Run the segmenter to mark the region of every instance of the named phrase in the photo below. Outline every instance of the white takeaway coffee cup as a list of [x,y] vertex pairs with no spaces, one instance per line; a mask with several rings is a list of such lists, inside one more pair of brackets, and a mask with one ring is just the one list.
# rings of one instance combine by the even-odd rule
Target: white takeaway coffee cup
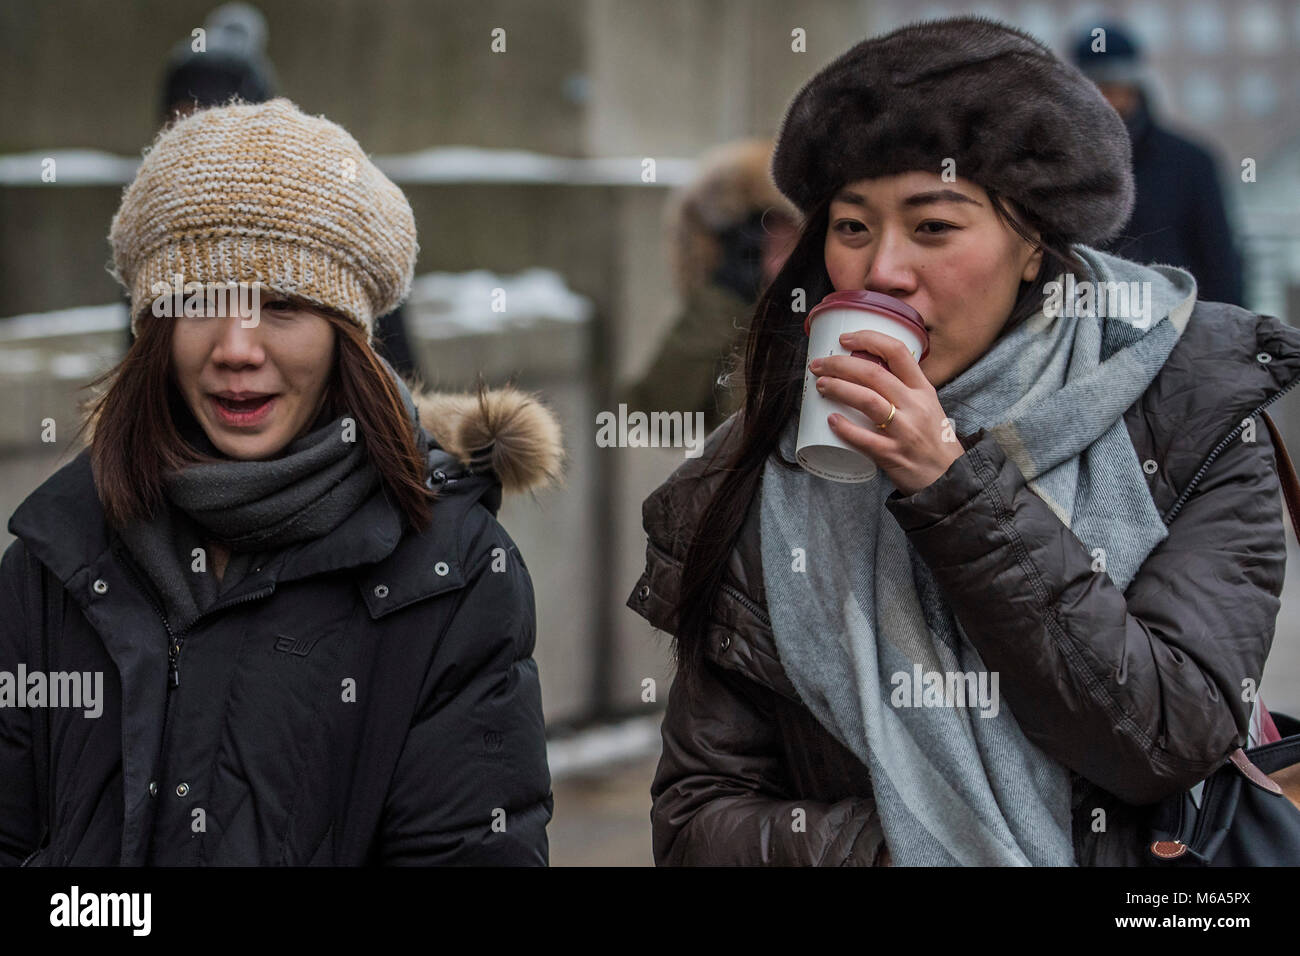
[[[853,355],[889,367],[883,359],[870,353],[845,349],[839,342],[841,334],[865,330],[877,331],[901,341],[919,363],[929,354],[929,337],[920,314],[903,302],[885,294],[865,291],[832,292],[810,311],[805,321],[805,332],[809,335],[808,362],[818,357]],[[877,473],[877,466],[871,458],[839,438],[828,423],[828,416],[835,412],[868,429],[878,425],[857,409],[824,397],[816,388],[817,376],[806,367],[796,450],[797,459],[804,469],[817,476],[839,482],[852,483],[870,481]]]

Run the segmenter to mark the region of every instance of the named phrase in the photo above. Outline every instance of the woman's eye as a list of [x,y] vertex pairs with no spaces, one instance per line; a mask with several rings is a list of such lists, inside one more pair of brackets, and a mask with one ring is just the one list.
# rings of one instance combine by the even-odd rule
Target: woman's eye
[[845,220],[837,223],[836,228],[840,231],[852,235],[857,235],[865,231],[865,227],[862,223],[851,220]]
[[[938,235],[956,228],[950,224],[939,221],[925,221],[917,228],[929,235]],[[926,229],[927,226],[939,227],[931,231]]]
[[280,299],[282,300],[271,300],[263,304],[262,308],[274,311],[292,311],[294,307],[292,303],[288,300]]

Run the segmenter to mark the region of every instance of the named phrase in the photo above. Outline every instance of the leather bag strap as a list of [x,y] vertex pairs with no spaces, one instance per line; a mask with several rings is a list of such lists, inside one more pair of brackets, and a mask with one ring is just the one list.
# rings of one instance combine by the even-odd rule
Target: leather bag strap
[[[1278,427],[1266,411],[1260,412],[1272,438],[1277,469],[1285,503],[1291,519],[1293,533],[1300,541],[1300,480]],[[1238,748],[1228,758],[1249,781],[1270,792],[1282,794],[1282,788],[1251,762],[1242,748]]]
[[1261,412],[1272,438],[1280,481],[1285,502],[1291,518],[1293,531],[1300,535],[1300,481],[1297,477],[1297,473],[1278,428],[1267,412]]

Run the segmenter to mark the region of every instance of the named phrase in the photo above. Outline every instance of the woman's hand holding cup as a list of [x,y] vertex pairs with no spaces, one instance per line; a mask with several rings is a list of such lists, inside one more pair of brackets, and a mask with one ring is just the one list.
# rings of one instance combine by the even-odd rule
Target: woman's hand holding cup
[[897,339],[870,329],[842,334],[839,341],[844,348],[884,358],[883,364],[876,359],[847,355],[814,359],[808,366],[817,377],[817,390],[825,397],[856,409],[878,424],[890,419],[891,403],[896,407],[886,428],[868,429],[850,421],[844,415],[832,414],[827,421],[836,435],[874,460],[902,495],[911,495],[939,479],[964,451],[933,387],[906,345]]

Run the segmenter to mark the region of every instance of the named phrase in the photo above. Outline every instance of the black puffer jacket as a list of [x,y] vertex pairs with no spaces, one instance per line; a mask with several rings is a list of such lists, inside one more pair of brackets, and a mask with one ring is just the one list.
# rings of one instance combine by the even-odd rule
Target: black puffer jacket
[[[103,673],[102,716],[71,708],[0,708],[0,863],[39,865],[175,865],[546,864],[552,801],[534,645],[534,594],[525,561],[495,517],[502,493],[499,470],[525,483],[553,465],[537,449],[558,448],[558,427],[547,411],[511,390],[491,393],[483,406],[467,395],[416,396],[426,428],[495,439],[494,449],[472,456],[444,432],[429,454],[431,479],[440,491],[429,530],[416,535],[382,494],[376,495],[327,536],[285,549],[237,584],[183,636],[175,683],[168,676],[169,637],[146,579],[105,523],[85,451],[36,490],[14,513],[8,527],[16,537],[0,564],[0,671]],[[512,462],[500,458],[512,448],[527,452]],[[48,839],[38,847],[48,806]],[[490,421],[475,421],[478,408],[492,412]]]
[[[936,482],[908,497],[892,492],[886,506],[930,568],[988,669],[1000,672],[1001,694],[1029,738],[1073,772],[1075,854],[1080,865],[1143,864],[1145,807],[1210,775],[1246,738],[1251,707],[1242,690],[1261,679],[1280,607],[1286,555],[1282,499],[1270,435],[1258,414],[1300,382],[1300,332],[1277,320],[1223,304],[1199,303],[1161,372],[1123,418],[1168,531],[1123,594],[1092,566],[1092,556],[1035,493],[990,434],[963,436],[964,454]],[[663,752],[652,787],[653,852],[658,864],[873,865],[884,842],[867,768],[811,716],[782,668],[771,630],[760,557],[757,507],[752,504],[711,618],[704,692],[692,697],[680,681],[671,690],[662,730]],[[684,464],[643,503],[647,567],[626,603],[656,627],[671,632],[683,561],[720,474],[709,462],[740,435],[733,417],[710,437],[703,455]],[[805,810],[806,830],[791,828],[792,809]],[[1247,418],[1255,441],[1241,440]]]

